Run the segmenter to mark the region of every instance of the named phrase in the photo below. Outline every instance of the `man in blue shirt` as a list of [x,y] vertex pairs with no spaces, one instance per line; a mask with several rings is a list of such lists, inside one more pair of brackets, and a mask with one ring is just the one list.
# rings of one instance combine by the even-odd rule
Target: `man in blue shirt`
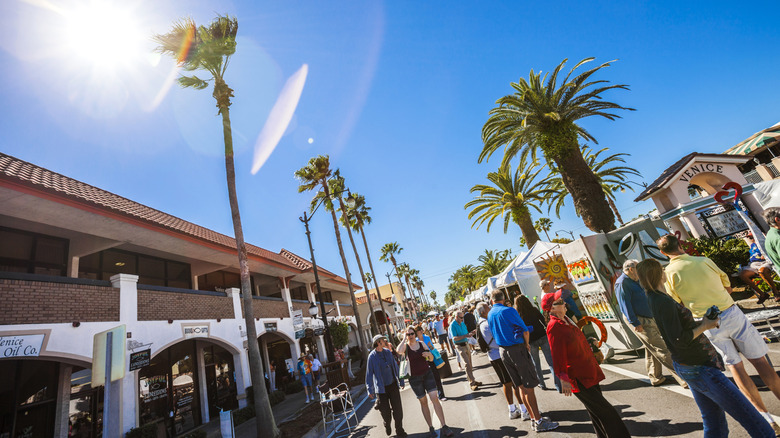
[[478,389],[482,383],[474,379],[473,372],[472,363],[468,340],[473,337],[476,329],[470,332],[466,326],[464,319],[464,314],[463,310],[458,310],[454,321],[449,325],[449,334],[452,339],[462,358],[465,363],[467,378],[473,391]]
[[398,366],[391,351],[392,346],[384,335],[375,335],[372,341],[373,349],[368,357],[365,380],[369,396],[372,400],[379,394],[378,409],[382,416],[387,436],[391,436],[391,414],[395,423],[396,437],[407,437],[402,425],[403,415],[398,378],[399,373]]
[[492,292],[493,307],[488,314],[488,324],[494,339],[498,345],[502,361],[514,385],[520,389],[522,400],[528,410],[532,420],[532,429],[537,432],[552,430],[558,427],[558,423],[540,415],[535,395],[534,389],[539,383],[533,360],[530,354],[529,329],[525,324],[516,309],[504,305],[505,296],[503,290],[497,289]]
[[645,291],[638,282],[639,277],[636,268],[638,261],[629,259],[624,262],[622,275],[615,281],[615,292],[619,306],[626,320],[634,327],[635,333],[645,347],[645,357],[646,370],[652,386],[658,386],[664,383],[666,379],[663,375],[662,364],[668,368],[677,382],[686,389],[688,385],[674,371],[671,355],[659,331],[650,308]]

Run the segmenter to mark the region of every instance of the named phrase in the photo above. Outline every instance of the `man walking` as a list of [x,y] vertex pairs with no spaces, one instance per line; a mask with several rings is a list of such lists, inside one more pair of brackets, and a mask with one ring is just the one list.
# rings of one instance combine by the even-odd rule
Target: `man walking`
[[450,347],[447,334],[447,331],[444,326],[444,323],[440,315],[437,314],[433,323],[434,330],[441,348],[444,349],[446,348],[450,356],[454,355],[451,347]]
[[[512,382],[500,356],[499,347],[494,338],[490,329],[487,318],[490,308],[488,304],[480,302],[477,306],[477,311],[480,316],[478,327],[480,334],[489,347],[488,354],[490,363],[497,375],[500,382],[503,387],[503,392],[509,408],[509,418],[514,419],[522,417],[522,420],[529,420],[530,416],[523,402],[518,389]],[[514,402],[515,396],[520,406],[519,408]]]
[[770,226],[770,230],[768,231],[764,245],[767,254],[766,255],[771,261],[773,263],[775,272],[780,275],[780,208],[776,207],[772,207],[766,209],[763,213],[763,217]]
[[710,307],[715,306],[721,311],[719,326],[703,332],[722,356],[725,363],[731,372],[737,385],[759,412],[772,426],[776,433],[780,433],[780,428],[774,421],[768,412],[754,383],[745,370],[740,353],[752,364],[767,387],[780,399],[780,379],[766,358],[768,348],[762,337],[731,298],[731,288],[728,276],[709,258],[690,256],[680,249],[678,239],[672,235],[664,235],[656,242],[662,253],[671,258],[665,269],[667,292],[677,301],[690,310],[694,317],[702,318]]
[[534,389],[539,384],[533,361],[530,354],[529,333],[528,329],[520,317],[516,309],[504,305],[505,296],[503,290],[497,289],[492,292],[493,309],[488,313],[488,322],[492,335],[499,347],[502,361],[514,385],[520,389],[522,400],[528,410],[533,421],[532,426],[534,431],[541,432],[555,429],[560,425],[549,418],[541,416],[537,404]]
[[663,375],[662,364],[668,368],[677,382],[686,389],[688,384],[678,376],[674,370],[670,353],[661,336],[650,309],[645,291],[638,282],[639,278],[636,268],[639,261],[635,260],[626,260],[623,265],[623,274],[615,281],[615,288],[618,304],[627,321],[633,326],[636,335],[645,347],[645,359],[646,369],[652,386],[659,386],[664,383],[666,379]]
[[[386,435],[391,436],[391,416],[395,423],[396,436],[402,438],[407,436],[402,424],[403,418],[403,412],[399,388],[398,376],[399,372],[397,364],[391,351],[392,347],[384,335],[377,335],[371,340],[374,348],[368,357],[366,375],[365,380],[369,396],[373,400],[378,393],[378,409],[383,419]],[[403,388],[403,381],[399,385]]]
[[473,392],[483,383],[475,380],[473,374],[471,354],[469,350],[468,338],[473,337],[474,332],[469,332],[464,322],[464,314],[462,310],[458,310],[455,315],[455,321],[451,322],[449,329],[449,333],[465,365],[467,377]]

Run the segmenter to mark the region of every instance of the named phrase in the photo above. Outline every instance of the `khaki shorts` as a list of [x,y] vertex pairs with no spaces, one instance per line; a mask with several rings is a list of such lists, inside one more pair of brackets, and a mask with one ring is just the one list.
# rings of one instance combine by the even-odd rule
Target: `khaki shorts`
[[735,365],[742,361],[740,353],[747,359],[757,359],[766,355],[769,349],[763,338],[742,312],[737,305],[733,305],[721,313],[719,327],[704,331],[707,337],[716,349],[723,357],[725,365]]

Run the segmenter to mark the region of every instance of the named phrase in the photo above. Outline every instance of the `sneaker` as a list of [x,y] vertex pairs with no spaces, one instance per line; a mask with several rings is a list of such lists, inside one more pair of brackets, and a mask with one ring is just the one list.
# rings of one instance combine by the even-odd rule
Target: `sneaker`
[[478,381],[477,382],[476,380],[472,383],[478,386],[484,386],[484,384],[482,382]]
[[516,419],[522,416],[521,412],[519,410],[509,411],[509,418],[512,419]]
[[479,386],[480,385],[475,384],[471,384],[471,386],[470,386],[472,391],[474,391],[478,390]]
[[399,438],[405,438],[409,435],[405,432],[406,431],[402,429],[399,431],[397,431],[396,437]]
[[773,423],[770,423],[775,433],[776,438],[777,437],[780,437],[780,425],[779,425],[775,422],[771,422]]
[[531,419],[530,414],[527,410],[521,412],[521,419],[522,421],[526,421]]
[[310,400],[307,396],[306,401],[305,403],[307,404],[310,403]]
[[454,435],[454,434],[450,428],[446,425],[443,425],[441,429],[441,435],[448,437],[450,437]]
[[533,422],[533,430],[537,432],[541,432],[553,430],[559,427],[559,423],[553,422],[547,417],[542,417],[538,422],[536,421]]
[[429,429],[429,436],[432,438],[438,438],[438,434],[436,432],[435,428],[432,426],[430,426]]
[[386,426],[385,424],[385,428],[386,434],[389,438],[390,437],[392,432],[390,423],[389,425],[388,423]]
[[660,379],[655,382],[652,382],[651,385],[655,387],[656,387],[660,386],[666,382],[666,377],[664,376],[663,375]]
[[438,398],[440,399],[438,400],[442,401],[446,401],[448,399],[444,396],[442,396]]

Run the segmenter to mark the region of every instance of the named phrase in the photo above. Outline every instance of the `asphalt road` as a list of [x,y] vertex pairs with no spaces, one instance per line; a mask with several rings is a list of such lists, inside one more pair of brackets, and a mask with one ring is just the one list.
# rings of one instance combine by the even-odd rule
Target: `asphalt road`
[[[607,378],[601,384],[605,396],[619,412],[632,435],[636,437],[702,437],[701,415],[689,391],[679,387],[670,376],[661,387],[651,387],[644,370],[644,352],[640,357],[630,353],[619,354],[602,367]],[[530,421],[510,420],[506,403],[486,354],[474,355],[475,377],[486,385],[473,392],[469,388],[464,372],[458,371],[455,359],[451,359],[454,375],[444,380],[445,391],[449,399],[443,403],[445,418],[457,437],[489,438],[520,437],[538,434],[531,430]],[[593,437],[594,432],[588,416],[580,402],[574,397],[566,397],[554,391],[542,391],[537,388],[536,394],[542,414],[561,424],[555,431],[540,433],[547,437]],[[344,427],[333,433],[331,437],[373,438],[386,437],[381,417],[372,400],[362,398],[355,403],[362,403],[357,411],[357,427],[353,419],[351,432]],[[427,428],[417,400],[408,385],[401,393],[404,409],[404,426],[410,438],[427,437]],[[752,367],[747,364],[748,371],[753,375],[770,413],[780,415],[780,401],[761,383]],[[727,415],[731,437],[747,437],[745,430]],[[775,365],[780,364],[780,344],[770,344],[770,358]],[[440,424],[434,415],[434,426],[439,428]]]

